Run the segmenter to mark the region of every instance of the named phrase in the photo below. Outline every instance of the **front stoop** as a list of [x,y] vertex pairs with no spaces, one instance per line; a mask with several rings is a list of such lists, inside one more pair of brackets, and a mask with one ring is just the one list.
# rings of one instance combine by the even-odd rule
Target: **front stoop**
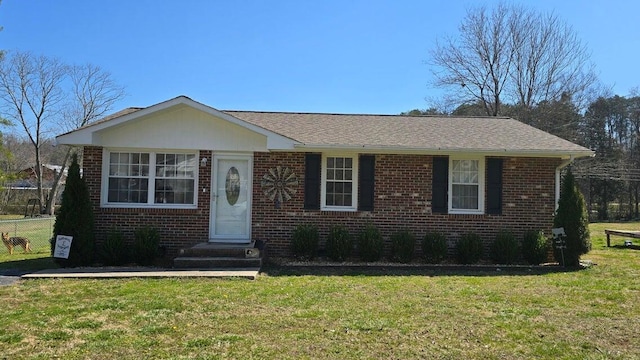
[[223,269],[234,268],[260,268],[262,264],[263,252],[256,248],[254,243],[242,244],[214,243],[208,242],[206,243],[200,243],[190,248],[181,249],[179,255],[173,261],[174,268],[189,269],[206,269],[219,268]]

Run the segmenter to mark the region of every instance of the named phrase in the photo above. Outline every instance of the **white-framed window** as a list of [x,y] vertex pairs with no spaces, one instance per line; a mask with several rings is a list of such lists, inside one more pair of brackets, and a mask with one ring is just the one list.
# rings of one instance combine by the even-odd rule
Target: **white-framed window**
[[465,158],[451,157],[449,165],[449,213],[483,213],[484,209],[484,201],[485,163],[484,158]]
[[105,149],[103,157],[103,180],[102,205],[118,207],[136,207],[140,206],[161,207],[197,207],[197,196],[198,154],[193,152],[165,151],[149,151],[109,150]]
[[323,154],[322,161],[322,190],[321,192],[322,210],[351,211],[357,211],[358,180],[358,155],[330,154]]

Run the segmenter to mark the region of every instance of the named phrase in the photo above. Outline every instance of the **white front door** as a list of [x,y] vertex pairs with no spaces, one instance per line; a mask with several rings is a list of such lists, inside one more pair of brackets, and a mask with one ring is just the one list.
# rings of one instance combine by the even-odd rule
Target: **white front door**
[[251,217],[252,171],[252,157],[248,155],[214,155],[212,170],[211,213],[210,236],[211,241],[235,243],[250,243]]

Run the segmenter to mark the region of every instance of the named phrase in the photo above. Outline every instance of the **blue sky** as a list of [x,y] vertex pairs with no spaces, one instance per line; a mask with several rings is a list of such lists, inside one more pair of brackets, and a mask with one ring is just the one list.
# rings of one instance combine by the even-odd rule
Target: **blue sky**
[[[325,0],[310,1],[188,0],[175,1],[149,0],[3,0],[0,6],[0,49],[28,51],[59,58],[68,63],[91,63],[111,72],[117,82],[125,87],[127,95],[113,111],[132,106],[148,106],[183,94],[218,109],[315,112],[393,114],[416,108],[427,108],[426,98],[439,98],[442,92],[431,86],[432,76],[428,65],[429,51],[439,36],[454,35],[467,7],[497,3],[493,1]],[[519,2],[540,11],[553,11],[571,26],[589,47],[601,81],[619,95],[627,95],[632,88],[640,86],[640,1],[611,1],[539,0]]]

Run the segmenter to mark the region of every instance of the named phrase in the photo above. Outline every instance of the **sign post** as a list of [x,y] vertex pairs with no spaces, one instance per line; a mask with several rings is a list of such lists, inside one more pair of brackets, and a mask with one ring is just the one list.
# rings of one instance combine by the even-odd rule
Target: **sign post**
[[564,254],[564,250],[566,247],[566,235],[563,227],[559,228],[554,228],[553,227],[552,232],[554,239],[554,244],[556,248],[560,250],[561,254],[562,262],[562,266],[565,266]]
[[56,240],[54,251],[54,258],[61,258],[68,259],[73,238],[72,236],[61,235],[57,235]]

